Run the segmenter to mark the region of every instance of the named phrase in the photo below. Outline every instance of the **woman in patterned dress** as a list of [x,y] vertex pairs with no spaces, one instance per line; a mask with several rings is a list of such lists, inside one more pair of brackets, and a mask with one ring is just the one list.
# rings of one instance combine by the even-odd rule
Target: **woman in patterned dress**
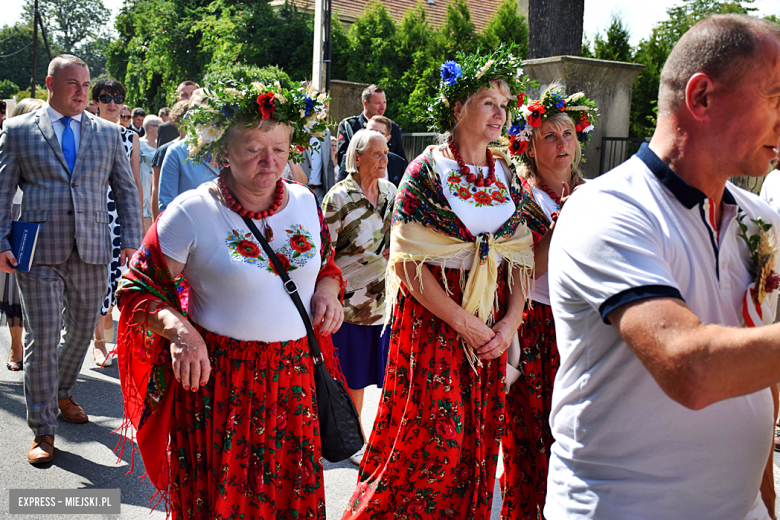
[[330,369],[335,370],[330,336],[343,321],[341,272],[334,262],[328,229],[313,193],[306,187],[280,180],[291,149],[312,137],[309,128],[324,127],[324,104],[297,84],[270,93],[259,83],[238,89],[212,89],[206,106],[191,106],[187,123],[191,158],[199,162],[208,153],[213,161],[225,166],[216,180],[179,195],[151,227],[120,288],[119,363],[127,419],[137,431],[138,446],[151,481],[169,500],[174,519],[226,518],[261,519],[286,518],[325,518],[323,470],[314,390],[313,365],[304,324],[267,254],[241,216],[254,219],[294,283],[320,334],[320,345]]
[[[324,197],[322,204],[336,252],[335,260],[348,283],[344,299],[345,322],[333,339],[349,391],[359,414],[362,410],[364,387],[371,385],[383,386],[389,343],[389,333],[382,336],[382,323],[384,316],[385,274],[389,252],[392,206],[396,191],[395,186],[384,178],[386,174],[388,149],[385,137],[379,132],[364,129],[355,133],[346,152],[347,178],[334,186]],[[350,457],[351,462],[360,465],[365,447]]]
[[506,426],[502,446],[504,472],[500,479],[503,498],[501,520],[520,520],[541,518],[546,496],[548,464],[553,439],[549,423],[554,378],[560,364],[547,281],[547,255],[555,221],[569,193],[582,182],[579,169],[582,157],[580,138],[586,139],[592,128],[591,102],[579,94],[566,99],[558,85],[552,84],[538,101],[529,101],[525,106],[525,118],[521,109],[509,132],[513,133],[509,151],[519,162],[518,174],[524,189],[531,196],[524,208],[524,217],[532,233],[536,251],[536,280],[531,292],[532,305],[525,309],[523,322],[518,332],[521,351],[517,358],[508,360],[507,374],[515,373],[517,377],[506,397]]
[[[113,330],[113,322],[112,311],[116,301],[115,295],[118,281],[122,274],[124,268],[120,264],[120,237],[121,225],[119,221],[113,194],[110,185],[107,189],[107,206],[109,214],[109,226],[112,245],[112,260],[110,265],[105,299],[101,309],[101,316],[95,330],[95,338],[93,344],[93,356],[96,366],[112,366],[112,358],[108,356],[106,346],[105,329]],[[100,117],[114,123],[119,124],[126,92],[125,87],[119,82],[110,78],[97,81],[92,90],[92,96]],[[143,206],[142,184],[140,170],[140,148],[137,144],[138,138],[136,134],[125,126],[120,125],[123,144],[131,165],[131,169],[139,192],[139,206]]]
[[447,144],[429,148],[409,165],[396,195],[386,285],[386,304],[392,311],[390,349],[381,403],[359,474],[357,487],[344,515],[344,519],[484,519],[490,515],[498,453],[504,425],[506,353],[520,323],[533,268],[532,237],[522,220],[523,192],[509,162],[500,155],[497,161],[487,145],[501,137],[509,110],[516,107],[516,95],[524,86],[519,80],[519,62],[503,48],[490,55],[463,56],[442,66],[442,82],[429,110],[439,130],[448,132]]

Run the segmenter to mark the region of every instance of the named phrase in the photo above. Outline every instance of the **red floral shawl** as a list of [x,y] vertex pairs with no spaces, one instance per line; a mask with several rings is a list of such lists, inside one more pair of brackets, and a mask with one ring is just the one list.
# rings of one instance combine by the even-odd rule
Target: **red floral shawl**
[[[121,385],[124,397],[124,420],[119,430],[121,434],[119,454],[121,459],[125,440],[133,438],[130,425],[136,430],[135,437],[149,478],[162,495],[159,500],[166,499],[169,484],[168,435],[172,413],[173,393],[180,390],[182,384],[176,383],[171,364],[169,340],[148,330],[147,322],[139,323],[132,319],[137,311],[143,311],[149,317],[148,305],[153,301],[162,301],[186,316],[189,285],[183,277],[173,280],[160,250],[156,221],[146,235],[140,249],[136,252],[117,292],[118,305],[121,311],[118,327],[116,347]],[[334,263],[334,253],[327,226],[318,207],[321,227],[322,263],[317,280],[331,276],[341,282],[341,299],[345,287],[340,268]],[[346,383],[336,357],[331,337],[317,334],[318,341],[329,372]],[[136,449],[133,443],[133,456]]]

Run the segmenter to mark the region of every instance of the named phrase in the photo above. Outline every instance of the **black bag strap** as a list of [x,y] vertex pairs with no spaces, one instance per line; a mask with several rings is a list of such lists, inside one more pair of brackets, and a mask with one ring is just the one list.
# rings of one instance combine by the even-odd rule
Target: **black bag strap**
[[320,350],[311,321],[300,297],[297,286],[291,279],[273,250],[255,224],[249,217],[243,215],[242,219],[252,232],[257,239],[272,263],[283,282],[285,290],[289,294],[295,305],[304,323],[307,333],[309,345],[315,366],[319,366],[323,363],[324,359]]

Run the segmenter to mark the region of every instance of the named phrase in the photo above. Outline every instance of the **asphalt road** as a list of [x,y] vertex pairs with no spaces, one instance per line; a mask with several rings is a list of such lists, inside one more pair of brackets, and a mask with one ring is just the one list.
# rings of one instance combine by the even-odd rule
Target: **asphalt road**
[[[0,453],[4,455],[0,461],[0,519],[15,518],[34,520],[71,520],[75,517],[150,520],[163,520],[165,516],[161,510],[151,511],[150,499],[155,490],[149,481],[138,479],[144,472],[140,455],[135,455],[135,470],[129,475],[131,450],[129,444],[120,460],[114,451],[120,436],[112,432],[120,426],[122,414],[121,392],[116,364],[102,369],[95,367],[90,353],[83,364],[78,382],[74,389],[74,397],[90,416],[90,422],[85,424],[71,424],[61,420],[55,442],[55,459],[52,464],[38,467],[28,464],[25,455],[32,442],[32,434],[26,424],[22,374],[5,370],[4,366],[10,347],[10,338],[6,327],[0,327],[0,411]],[[9,489],[94,489],[120,488],[121,492],[121,515],[9,515]],[[337,464],[325,463],[326,515],[331,519],[340,519],[356,483],[357,467],[348,461]],[[362,418],[367,432],[371,431],[381,392],[375,386],[366,389]],[[498,520],[501,503],[499,491],[496,485],[491,520]],[[780,458],[776,452],[774,469],[776,488],[780,489]]]

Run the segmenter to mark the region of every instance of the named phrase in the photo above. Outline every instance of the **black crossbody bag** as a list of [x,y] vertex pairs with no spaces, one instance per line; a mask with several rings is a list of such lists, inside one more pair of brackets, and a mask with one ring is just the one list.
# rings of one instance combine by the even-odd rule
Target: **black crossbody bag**
[[314,365],[315,398],[317,403],[319,419],[319,431],[321,439],[323,458],[333,463],[343,461],[360,450],[364,443],[364,439],[357,410],[343,383],[333,378],[326,368],[310,319],[298,293],[297,287],[266,240],[252,220],[245,216],[242,218],[259,242],[282,280],[286,291],[292,299],[304,323],[307,333],[308,341]]

